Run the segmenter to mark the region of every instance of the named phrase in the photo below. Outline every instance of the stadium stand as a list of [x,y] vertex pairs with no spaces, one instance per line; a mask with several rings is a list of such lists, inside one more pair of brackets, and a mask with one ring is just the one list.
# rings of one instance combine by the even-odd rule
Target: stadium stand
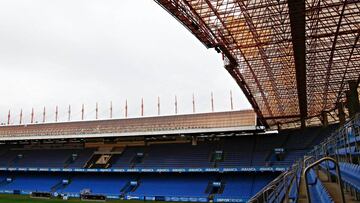
[[[264,187],[278,176],[280,172],[288,169],[298,159],[311,149],[312,145],[316,143],[319,136],[326,137],[329,130],[319,127],[302,130],[286,130],[273,134],[240,136],[199,137],[195,143],[191,140],[159,141],[139,141],[108,144],[84,143],[52,144],[6,144],[0,154],[0,170],[4,171],[0,187],[0,192],[27,194],[38,191],[75,197],[80,197],[84,191],[96,195],[104,195],[108,198],[136,199],[141,200],[220,202],[246,202]],[[290,196],[296,200],[298,182],[290,181],[295,175],[290,175],[283,187],[292,185],[293,189]],[[272,199],[284,198],[285,192],[279,189],[279,195],[268,197]],[[109,157],[106,161],[107,165],[97,164],[102,157]],[[299,142],[294,136],[303,136],[303,141]],[[315,185],[318,192],[323,187]]]
[[226,175],[222,180],[225,185],[224,190],[221,194],[216,195],[215,202],[221,202],[223,198],[226,199],[232,199],[233,201],[240,200],[246,201],[252,197],[255,193],[261,189],[268,183],[275,178],[279,174],[273,173],[248,174],[245,174],[238,175]]
[[[289,170],[282,173],[276,180],[271,182],[252,198],[248,202],[256,202],[264,198],[265,202],[282,201],[287,198],[292,202],[304,201],[311,202],[359,202],[360,182],[359,150],[360,122],[360,116],[359,114],[350,120],[343,126],[335,130],[334,126],[327,128],[327,131],[334,130],[331,134],[330,131],[327,136],[320,134],[323,140],[315,146],[306,155],[303,159],[292,166]],[[321,139],[317,136],[312,143],[319,142]],[[285,187],[282,183],[290,182],[289,186]],[[305,192],[301,190],[302,186],[307,188]],[[284,196],[275,194],[287,194]]]
[[52,187],[56,184],[61,180],[61,176],[60,176],[56,174],[42,174],[40,175],[36,173],[5,173],[2,177],[2,183],[0,187],[0,191],[4,193],[12,193],[15,191],[20,191],[24,194],[28,194],[32,192],[50,192]]
[[[343,126],[333,125],[326,127],[315,127],[303,129],[293,129],[283,130],[277,133],[237,136],[222,134],[214,137],[208,136],[202,136],[195,138],[169,139],[159,140],[155,139],[141,140],[110,141],[106,143],[84,139],[83,141],[41,144],[37,142],[8,143],[3,146],[0,152],[0,193],[8,193],[29,194],[33,192],[41,192],[75,197],[79,197],[83,194],[103,195],[109,198],[135,199],[140,200],[218,202],[255,202],[260,199],[266,199],[266,202],[280,202],[286,199],[293,202],[299,201],[303,197],[307,197],[314,202],[338,202],[340,195],[331,190],[330,184],[336,184],[331,181],[339,179],[335,165],[331,159],[320,163],[315,167],[311,166],[318,160],[325,157],[332,157],[338,160],[343,188],[353,191],[356,198],[360,190],[359,143],[359,115]],[[309,192],[304,195],[300,184],[305,184]],[[307,171],[307,185],[303,180],[303,171]]]
[[[208,174],[195,174],[191,173],[183,174],[179,173],[157,174],[138,174],[140,173],[122,174],[72,173],[74,174],[54,172],[56,173],[45,172],[40,174],[34,172],[30,173],[18,172],[8,172],[1,177],[0,192],[5,193],[13,193],[17,191],[21,194],[28,194],[32,192],[39,192],[58,193],[73,197],[80,197],[81,192],[86,190],[92,194],[98,194],[105,195],[110,198],[117,198],[121,196],[128,199],[152,199],[172,201],[176,200],[193,199],[197,201],[207,201],[212,198],[217,202],[227,201],[230,199],[237,202],[245,202],[260,189],[278,175],[270,172],[257,174],[258,173],[238,174],[234,173],[226,174],[206,173]],[[220,190],[215,190],[211,187],[223,188]],[[132,183],[133,187],[129,188]]]
[[2,167],[38,167],[40,168],[45,167],[49,168],[76,167],[82,168],[93,152],[93,150],[89,149],[25,149],[27,150],[19,149],[11,149],[4,153],[0,157],[0,162]]
[[[168,201],[229,202],[257,202],[260,198],[267,202],[281,202],[287,199],[292,202],[297,202],[307,197],[313,202],[339,202],[342,196],[339,192],[333,192],[337,185],[345,190],[351,191],[356,200],[360,190],[359,144],[359,115],[341,127],[334,125],[327,127],[318,127],[286,130],[271,134],[258,134],[247,136],[235,136],[221,135],[214,137],[200,137],[196,139],[164,140],[160,141],[155,139],[146,140],[111,142],[104,143],[90,142],[85,139],[81,142],[55,144],[57,143],[41,144],[28,142],[22,143],[9,143],[4,145],[0,152],[0,193],[29,194],[33,192],[40,192],[63,195],[73,197],[81,197],[82,194],[103,195],[109,198]],[[97,164],[106,157],[106,165]],[[303,184],[309,191],[304,193],[301,189]],[[343,184],[332,182],[341,179]],[[336,170],[336,159],[340,170]],[[303,173],[307,174],[305,182]],[[300,135],[302,140],[297,139]]]
[[[283,133],[268,135],[247,136],[233,137],[225,137],[210,141],[205,139],[201,140],[195,145],[188,143],[174,143],[165,144],[153,142],[143,146],[132,146],[124,147],[121,151],[114,154],[109,168],[213,168],[260,167],[289,167],[296,160],[302,157],[311,148],[311,144],[316,137],[323,134],[323,131],[328,131],[321,128],[311,128],[313,129],[286,131]],[[94,154],[100,154],[97,148],[85,148],[84,146],[60,147],[55,147],[51,146],[39,148],[36,146],[31,148],[22,146],[17,146],[3,151],[0,155],[0,167],[29,168],[89,168],[89,161],[97,162],[97,159],[90,160]],[[295,138],[299,134],[304,135],[301,143]],[[110,154],[114,152],[103,152],[106,154]],[[280,153],[275,150],[280,148]]]
[[[150,175],[143,175],[139,181],[139,187],[134,191],[129,193],[128,195],[133,196],[146,197],[144,196],[156,197],[163,196],[161,197],[171,196],[180,198],[182,197],[189,198],[194,197],[207,199],[208,195],[206,192],[206,188],[208,184],[208,182],[212,180],[212,176],[208,174],[192,175],[194,174],[152,174]],[[188,186],[191,185],[191,187]]]
[[[22,124],[22,110],[20,114],[20,125],[11,125],[12,119],[9,110],[7,126],[4,122],[0,127],[0,193],[19,194],[42,192],[55,196],[69,196],[82,198],[86,195],[104,195],[108,198],[146,200],[194,202],[247,202],[251,203],[314,202],[326,203],[337,202],[360,202],[360,116],[359,93],[360,73],[359,30],[360,0],[288,1],[238,1],[230,0],[224,1],[154,0],[184,26],[207,48],[213,48],[222,56],[225,68],[243,92],[253,110],[103,120],[45,123],[45,107],[43,123],[34,123],[34,111],[31,117],[31,124]],[[268,129],[281,129],[278,134],[268,134]],[[342,126],[328,125],[339,122]]]
[[130,175],[108,174],[100,174],[102,175],[89,173],[83,174],[71,174],[71,177],[69,177],[69,184],[58,192],[70,195],[71,196],[78,196],[82,191],[87,189],[93,194],[99,194],[109,196],[119,196],[121,190],[131,179]]
[[310,197],[312,201],[316,202],[320,202],[327,203],[334,202],[332,198],[330,196],[327,190],[319,179],[315,173],[315,171],[311,169],[307,177],[309,182],[308,181],[309,187]]

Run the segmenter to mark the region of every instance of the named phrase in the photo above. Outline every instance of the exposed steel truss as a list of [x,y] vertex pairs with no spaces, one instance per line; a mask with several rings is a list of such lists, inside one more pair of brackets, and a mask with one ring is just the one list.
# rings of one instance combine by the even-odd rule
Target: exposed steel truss
[[360,0],[305,0],[301,1],[289,0],[154,0],[158,3],[186,27],[208,48],[214,48],[223,54],[226,68],[239,85],[249,100],[261,121],[265,124],[287,123],[297,121],[301,118],[311,118],[320,115],[322,111],[328,111],[335,108],[335,102],[343,100],[348,80],[358,80],[360,71],[360,44],[359,40],[360,30]]

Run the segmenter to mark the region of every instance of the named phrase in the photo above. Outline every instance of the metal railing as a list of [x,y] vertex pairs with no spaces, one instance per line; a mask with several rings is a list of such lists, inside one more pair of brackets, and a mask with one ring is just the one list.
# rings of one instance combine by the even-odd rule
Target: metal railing
[[324,157],[312,163],[305,168],[303,174],[305,181],[306,190],[307,194],[308,203],[311,203],[312,201],[310,196],[310,192],[308,180],[308,174],[310,170],[317,166],[326,161],[329,161],[333,163],[336,167],[336,174],[338,178],[338,188],[341,194],[341,197],[342,203],[345,203],[345,199],[344,194],[343,187],[341,179],[340,168],[337,161],[334,159],[330,157]]
[[282,173],[261,190],[248,201],[250,203],[266,203],[271,201],[272,202],[282,202],[288,195],[289,190],[288,190],[292,182],[295,178],[296,177],[296,173],[299,169],[301,166],[300,162],[299,162],[295,164],[289,170]]
[[[305,177],[308,201],[311,202],[308,185],[307,174],[309,170],[325,161],[333,162],[336,167],[336,173],[339,189],[341,193],[341,198],[343,203],[345,202],[343,187],[340,170],[338,162],[340,161],[351,162],[354,158],[351,153],[350,149],[360,153],[360,114],[357,114],[354,118],[350,120],[343,126],[338,129],[322,142],[316,146],[300,161],[290,169],[282,174],[266,186],[248,201],[251,203],[262,203],[269,202],[270,197],[275,197],[272,202],[288,201],[288,194],[291,188],[289,186],[293,180],[288,182],[288,178],[294,179],[296,176],[296,172],[298,168],[303,166],[306,167],[303,174]],[[340,154],[341,150],[345,150],[346,153]],[[360,164],[360,156],[357,156],[358,160]],[[283,193],[286,196],[279,196]],[[330,174],[326,175],[330,178]]]

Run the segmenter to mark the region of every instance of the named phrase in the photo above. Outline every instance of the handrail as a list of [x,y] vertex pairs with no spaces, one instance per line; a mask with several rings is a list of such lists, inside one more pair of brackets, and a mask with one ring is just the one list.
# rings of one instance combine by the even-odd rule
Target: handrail
[[342,182],[341,179],[340,168],[337,161],[334,159],[330,157],[324,157],[318,160],[306,167],[303,173],[304,175],[306,188],[308,203],[311,203],[310,193],[309,188],[307,175],[310,170],[311,169],[316,166],[320,164],[325,161],[330,161],[334,163],[336,167],[336,171],[338,178],[338,182],[339,188],[341,193],[342,203],[345,203],[345,199],[344,195]]
[[266,202],[269,195],[268,192],[270,189],[276,189],[276,186],[274,185],[269,186],[271,187],[266,188],[262,194],[266,194],[264,195],[263,196],[263,202],[265,203]]
[[[297,180],[296,176],[297,170],[296,168],[295,171],[289,171],[289,173],[285,174],[284,177],[284,185],[286,188],[286,183],[287,183],[286,179],[288,175],[294,175],[295,179],[292,181],[296,181]],[[287,200],[289,196],[289,193],[290,189],[291,188],[287,187],[288,188],[285,192],[285,200]],[[291,181],[290,184],[288,185],[291,185]]]
[[276,188],[275,184],[280,180],[283,175],[282,174],[276,178],[268,184],[269,185],[265,187],[257,193],[248,201],[250,203],[259,202],[259,198],[262,197],[263,197],[263,201],[265,202],[264,200],[266,192],[273,188]]
[[314,159],[316,157],[312,156],[306,156],[305,158],[304,156],[303,162],[303,166],[307,167],[305,166],[307,166],[307,163],[310,159]]
[[[262,202],[266,202],[267,199],[271,194],[272,193],[268,194],[268,193],[270,190],[276,188],[283,183],[286,183],[286,179],[287,179],[289,175],[293,175],[297,173],[296,172],[299,166],[298,164],[294,164],[292,168],[287,171],[284,172],[272,181],[265,187],[253,196],[248,202],[251,203],[259,202],[261,200]],[[283,184],[284,189],[285,188],[285,184]],[[286,196],[286,193],[285,194]]]
[[[304,160],[300,160],[296,163],[296,167],[297,166],[293,172],[294,173],[294,177],[292,181],[290,182],[289,186],[290,186],[288,190],[286,191],[285,198],[283,202],[286,203],[290,202],[289,201],[289,194],[291,191],[293,186],[294,187],[295,187],[297,196],[296,194],[295,196],[296,198],[294,202],[297,202],[298,200],[298,195],[300,191],[300,188],[301,176],[303,168],[303,164],[302,161]],[[299,176],[300,174],[300,178]]]
[[[327,160],[335,163],[338,180],[338,184],[340,188],[342,197],[342,202],[344,202],[344,194],[342,188],[343,188],[339,165],[338,166],[338,161],[343,160],[343,156],[338,154],[338,149],[345,147],[349,147],[348,136],[346,132],[346,127],[352,126],[356,128],[357,132],[355,136],[355,141],[360,141],[360,134],[359,136],[360,128],[360,113],[351,119],[344,125],[340,127],[334,132],[317,145],[302,158],[297,165],[293,165],[293,167],[287,171],[278,176],[275,180],[271,181],[267,186],[253,196],[249,201],[250,203],[259,202],[267,200],[266,198],[269,198],[267,193],[274,188],[278,188],[273,191],[281,191],[285,190],[285,184],[279,184],[281,180],[286,180],[289,172],[295,171],[295,178],[297,175],[297,171],[301,166],[301,170],[306,167],[302,173],[304,175],[306,169],[306,175],[311,168]],[[311,201],[310,199],[307,176],[305,176],[307,190],[309,202]],[[288,192],[285,195],[285,200],[288,199]],[[346,160],[349,161],[348,156]],[[302,181],[301,177],[299,181]],[[330,156],[335,158],[328,157]],[[269,194],[272,195],[272,193]]]

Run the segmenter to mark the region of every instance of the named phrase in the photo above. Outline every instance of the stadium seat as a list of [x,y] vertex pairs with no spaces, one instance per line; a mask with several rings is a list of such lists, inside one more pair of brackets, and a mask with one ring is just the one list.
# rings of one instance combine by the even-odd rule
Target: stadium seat
[[334,202],[333,200],[326,189],[322,183],[317,177],[314,170],[312,168],[309,172],[307,177],[309,186],[310,197],[312,201],[312,202],[321,203],[327,203]]

